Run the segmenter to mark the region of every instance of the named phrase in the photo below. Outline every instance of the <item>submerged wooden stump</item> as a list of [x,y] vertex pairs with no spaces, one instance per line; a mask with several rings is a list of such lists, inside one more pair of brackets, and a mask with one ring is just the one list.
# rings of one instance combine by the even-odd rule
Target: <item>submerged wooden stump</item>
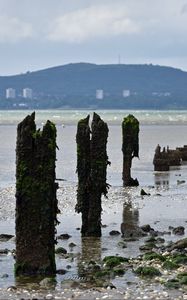
[[82,213],[82,228],[81,230],[82,236],[94,236],[98,237],[101,236],[101,199],[102,195],[107,195],[108,186],[106,182],[106,172],[108,163],[108,158],[107,154],[106,149],[108,134],[108,127],[106,123],[94,112],[92,124],[92,137],[90,141],[89,117],[80,121],[79,121],[78,125],[76,141],[77,141],[77,161],[78,183],[77,200],[76,211]]
[[56,142],[56,129],[54,124],[48,121],[43,128],[44,131],[36,130],[35,119],[35,113],[28,116],[18,125],[17,134],[16,163],[16,258],[15,271],[16,275],[47,274],[53,274],[56,272],[55,255],[55,226],[57,222],[56,213],[57,215],[57,200],[56,195],[57,185],[55,181]]
[[139,184],[138,180],[131,177],[131,173],[132,159],[135,157],[139,157],[139,123],[137,119],[132,115],[127,115],[129,116],[125,117],[122,123],[122,133],[123,139],[122,143],[123,161],[123,185],[126,186],[138,186]]

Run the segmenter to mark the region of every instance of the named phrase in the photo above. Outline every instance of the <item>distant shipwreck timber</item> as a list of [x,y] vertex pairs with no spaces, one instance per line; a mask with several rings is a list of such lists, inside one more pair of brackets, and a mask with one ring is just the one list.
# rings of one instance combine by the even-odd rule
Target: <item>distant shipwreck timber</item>
[[187,146],[185,145],[182,147],[178,147],[175,149],[169,149],[168,145],[166,149],[164,146],[162,151],[160,145],[157,145],[156,150],[155,148],[155,153],[153,161],[154,167],[154,171],[169,171],[170,167],[173,166],[179,166],[183,163],[181,162],[187,161]]

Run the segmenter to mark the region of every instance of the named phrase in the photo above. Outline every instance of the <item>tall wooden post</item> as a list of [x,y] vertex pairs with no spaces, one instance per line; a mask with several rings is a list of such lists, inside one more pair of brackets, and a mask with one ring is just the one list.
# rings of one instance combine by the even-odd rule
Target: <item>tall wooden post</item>
[[32,115],[28,116],[18,125],[17,134],[16,163],[16,258],[15,271],[16,275],[47,274],[55,274],[56,270],[55,257],[55,226],[57,222],[56,213],[57,215],[57,200],[56,195],[57,185],[55,181],[56,142],[56,126],[48,120],[42,131],[36,130],[35,119],[35,112]]
[[89,116],[87,116],[87,118],[80,120],[78,123],[76,139],[77,145],[77,166],[78,180],[77,201],[76,208],[75,208],[78,213],[82,212],[82,225],[81,232],[82,236],[86,236],[86,235],[88,231],[88,222],[89,204],[90,182],[90,147],[90,133],[89,120]]
[[108,158],[107,154],[106,149],[108,134],[108,127],[106,123],[94,112],[92,124],[92,137],[90,141],[89,117],[83,120],[79,121],[76,140],[77,140],[77,160],[78,184],[77,200],[76,211],[82,213],[82,231],[81,229],[82,236],[94,236],[98,237],[101,236],[101,199],[102,195],[107,195],[108,186],[106,182],[106,171],[108,162]]
[[131,173],[132,159],[135,157],[139,157],[139,123],[137,119],[132,115],[127,115],[129,116],[125,117],[122,123],[122,135],[123,139],[122,143],[123,161],[123,185],[126,186],[138,186],[139,184],[138,180],[131,177]]
[[108,132],[108,127],[106,123],[94,112],[91,129],[92,133],[91,146],[91,160],[90,183],[90,198],[88,220],[88,225],[89,223],[87,235],[90,236],[101,236],[101,213],[102,209],[101,204],[101,199],[102,195],[107,196],[108,186],[106,182],[106,172],[108,163],[108,158],[106,148],[107,144]]

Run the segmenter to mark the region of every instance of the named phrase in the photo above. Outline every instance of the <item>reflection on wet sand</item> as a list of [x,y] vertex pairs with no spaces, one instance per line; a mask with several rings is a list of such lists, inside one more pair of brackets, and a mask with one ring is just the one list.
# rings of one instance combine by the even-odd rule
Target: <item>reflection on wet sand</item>
[[[81,246],[82,250],[81,254],[79,258],[78,265],[78,275],[81,279],[82,276],[83,278],[87,276],[87,272],[88,272],[87,266],[92,265],[96,263],[100,263],[101,261],[101,238],[97,237],[83,237],[81,241]],[[85,266],[86,268],[83,267]]]
[[166,174],[166,172],[162,173],[155,173],[154,176],[155,174],[154,180],[155,178],[155,184],[156,188],[165,188],[163,189],[167,190],[169,189],[169,185],[170,175],[168,171]]
[[17,289],[20,288],[25,288],[39,290],[41,289],[41,287],[45,288],[50,287],[51,290],[55,290],[57,283],[55,274],[54,276],[46,277],[45,275],[41,276],[43,275],[31,275],[29,276],[18,276],[20,277],[15,276],[15,285]]
[[121,232],[123,237],[128,238],[136,238],[142,235],[142,231],[139,226],[139,213],[138,209],[133,207],[132,203],[131,194],[127,192],[124,189],[124,197],[125,201],[123,205],[123,211],[121,227]]

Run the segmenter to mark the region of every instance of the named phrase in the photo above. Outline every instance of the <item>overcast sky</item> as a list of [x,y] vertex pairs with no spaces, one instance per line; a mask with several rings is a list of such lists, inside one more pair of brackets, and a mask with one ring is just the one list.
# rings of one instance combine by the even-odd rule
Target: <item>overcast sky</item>
[[61,65],[73,62],[91,62],[101,64],[118,63],[120,55],[120,61],[125,64],[134,63],[151,63],[176,67],[187,71],[187,0],[0,0],[0,75],[16,74],[28,71],[38,70],[57,65]]

